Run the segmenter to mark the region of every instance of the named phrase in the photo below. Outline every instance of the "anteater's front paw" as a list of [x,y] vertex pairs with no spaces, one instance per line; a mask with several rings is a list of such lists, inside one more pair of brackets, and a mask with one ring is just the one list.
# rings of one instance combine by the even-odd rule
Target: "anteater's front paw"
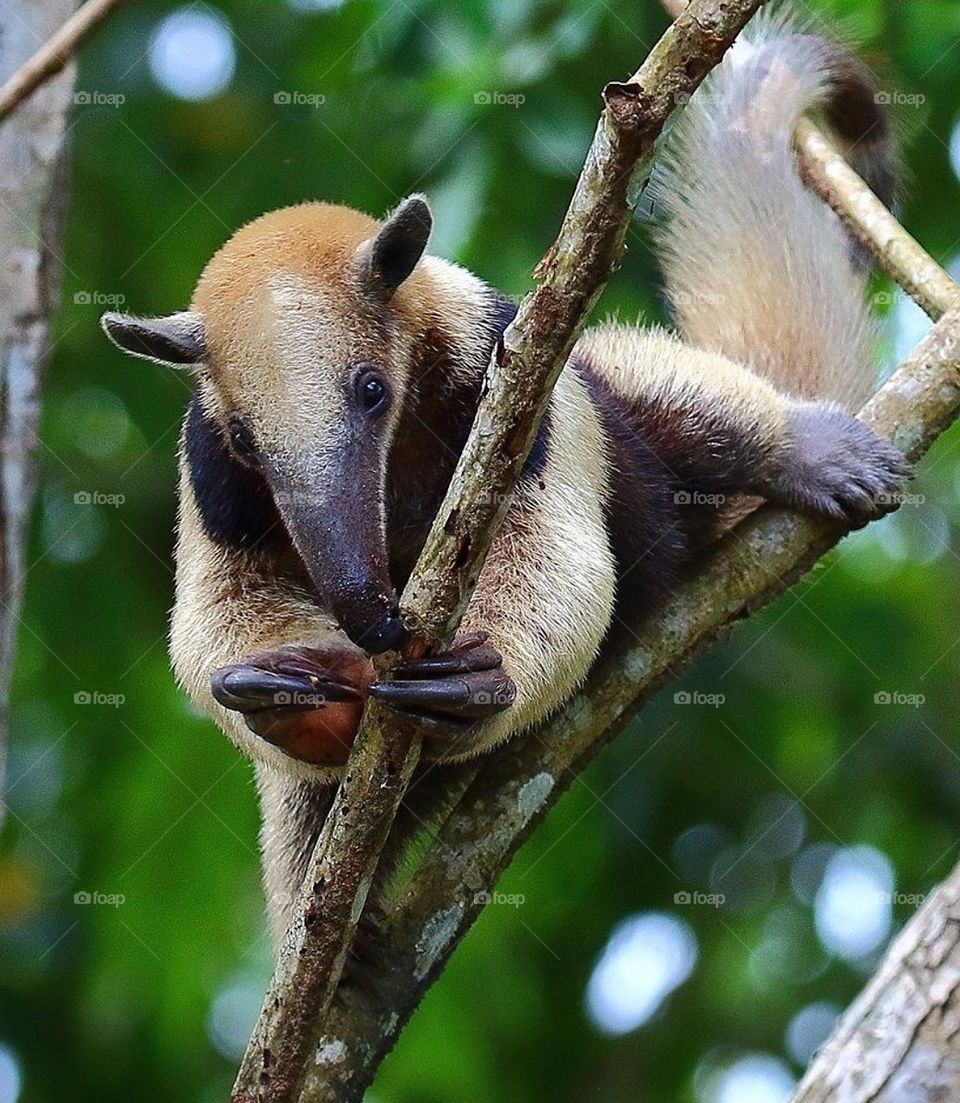
[[472,632],[460,635],[449,651],[433,657],[402,661],[392,669],[390,678],[374,682],[369,688],[369,693],[401,712],[415,717],[424,724],[426,739],[436,743],[450,742],[452,750],[464,734],[480,721],[503,711],[512,705],[516,696],[516,686],[503,668],[501,654],[490,642],[486,633]]
[[804,404],[796,406],[791,415],[794,444],[767,493],[771,500],[813,513],[820,514],[857,528],[897,508],[901,500],[901,486],[910,473],[908,462],[897,448],[841,409],[824,404]]
[[241,713],[249,730],[297,760],[319,766],[339,766],[345,762],[359,726],[373,669],[369,659],[358,651],[333,648],[320,649],[286,645],[214,671],[211,680],[212,695],[224,707]]

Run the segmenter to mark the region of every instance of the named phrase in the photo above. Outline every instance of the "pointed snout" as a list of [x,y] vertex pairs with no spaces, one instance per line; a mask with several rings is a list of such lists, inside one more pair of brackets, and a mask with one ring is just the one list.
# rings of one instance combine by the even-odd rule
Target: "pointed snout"
[[406,634],[399,613],[399,602],[389,576],[389,563],[385,534],[383,497],[375,473],[364,473],[363,466],[344,461],[332,467],[328,459],[321,473],[291,473],[288,465],[266,464],[267,474],[280,515],[321,599],[351,640],[370,655],[400,648]]

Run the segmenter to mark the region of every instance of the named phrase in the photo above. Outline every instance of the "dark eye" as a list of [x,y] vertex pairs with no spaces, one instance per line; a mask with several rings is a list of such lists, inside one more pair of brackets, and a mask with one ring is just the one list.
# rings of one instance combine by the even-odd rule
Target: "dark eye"
[[228,430],[231,448],[236,456],[247,465],[255,467],[259,466],[259,455],[249,426],[239,418],[232,418],[228,424]]
[[356,389],[357,401],[364,412],[370,415],[378,415],[386,411],[389,404],[389,388],[383,377],[377,371],[367,370],[359,374],[356,381]]

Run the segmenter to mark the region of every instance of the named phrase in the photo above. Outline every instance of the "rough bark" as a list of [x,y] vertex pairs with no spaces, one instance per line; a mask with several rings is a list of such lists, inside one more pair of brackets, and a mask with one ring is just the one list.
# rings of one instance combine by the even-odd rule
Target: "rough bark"
[[[34,489],[33,452],[39,416],[39,381],[50,346],[50,318],[57,304],[60,272],[60,227],[65,204],[66,121],[74,78],[69,70],[47,83],[23,109],[0,127],[0,389],[0,793],[3,787],[3,764],[7,730],[9,686],[22,593],[27,526]],[[69,17],[72,0],[8,0],[0,9],[0,78],[7,78]],[[5,806],[0,800],[0,821]]]
[[[762,0],[696,0],[689,13],[675,22],[629,82],[604,88],[605,107],[557,241],[537,269],[538,287],[522,304],[488,372],[477,417],[447,494],[400,603],[414,638],[410,654],[441,643],[455,632],[533,440],[553,386],[591,309],[620,257],[638,188],[649,172],[655,140],[677,106],[686,101],[758,7]],[[419,737],[410,726],[376,705],[370,708],[345,770],[345,776],[316,847],[300,901],[233,1090],[234,1103],[256,1100],[284,1103],[297,1099],[316,1051],[321,1019],[332,998],[387,835],[420,752]]]
[[895,940],[876,974],[843,1016],[833,1036],[819,1052],[794,1095],[792,1103],[953,1103],[960,1095],[960,865],[929,897]]
[[[841,537],[837,530],[807,518],[766,510],[746,520],[708,560],[662,616],[640,629],[640,640],[619,645],[593,675],[588,686],[546,730],[508,748],[476,768],[472,784],[442,828],[404,898],[385,922],[373,972],[362,990],[341,989],[331,1009],[303,1101],[345,1103],[360,1096],[413,1009],[479,911],[483,900],[519,845],[577,772],[650,695],[732,622],[770,600],[804,572]],[[917,460],[960,411],[960,316],[955,285],[889,214],[869,206],[870,220],[860,235],[870,249],[887,257],[891,271],[903,286],[920,290],[927,309],[942,320],[868,405],[860,416]],[[864,185],[852,172],[837,172],[836,154],[827,147],[817,152],[836,207],[853,221],[859,216]]]

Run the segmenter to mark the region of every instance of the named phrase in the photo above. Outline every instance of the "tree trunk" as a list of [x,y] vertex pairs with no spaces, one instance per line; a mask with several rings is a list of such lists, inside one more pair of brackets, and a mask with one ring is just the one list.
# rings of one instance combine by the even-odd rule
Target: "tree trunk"
[[[0,126],[0,793],[8,722],[9,687],[25,572],[25,548],[34,482],[33,454],[39,416],[39,385],[42,368],[50,349],[50,318],[57,304],[60,272],[60,228],[65,207],[66,122],[73,84],[73,67],[69,67],[41,88]],[[71,0],[6,0],[0,8],[0,80],[5,80],[65,22],[73,8]],[[0,821],[5,807],[0,801]]]

